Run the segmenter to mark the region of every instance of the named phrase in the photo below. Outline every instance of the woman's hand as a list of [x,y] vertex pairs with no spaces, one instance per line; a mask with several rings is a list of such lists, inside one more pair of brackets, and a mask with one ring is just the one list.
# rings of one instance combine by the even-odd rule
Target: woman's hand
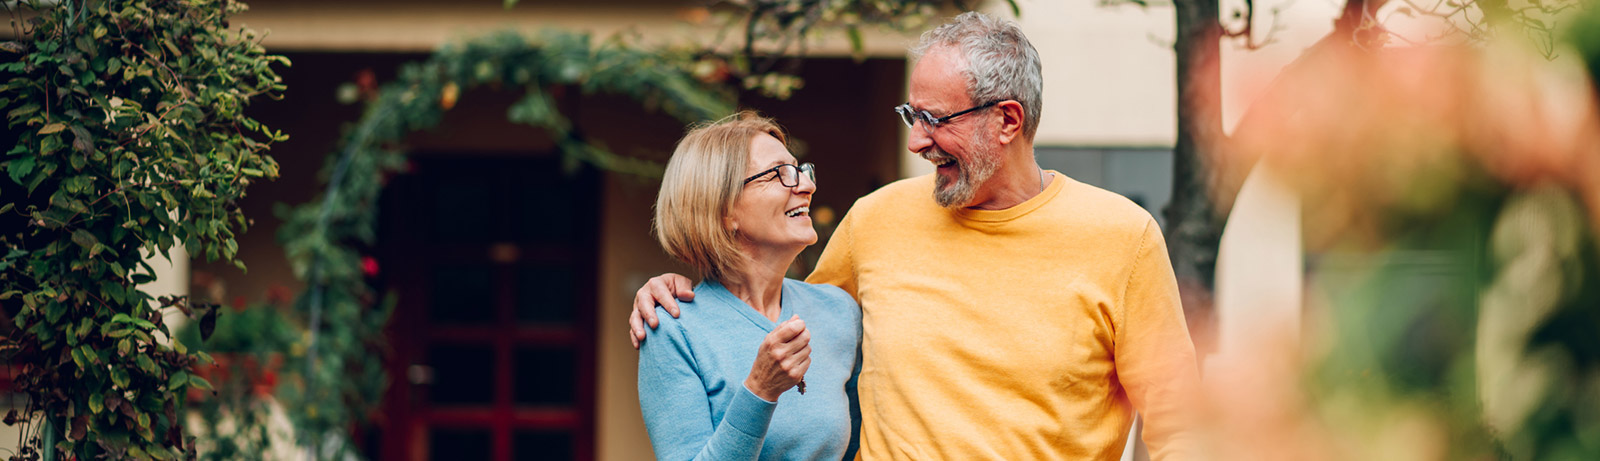
[[745,382],[745,387],[757,396],[769,402],[775,402],[781,394],[801,382],[810,364],[809,332],[806,328],[804,321],[795,316],[779,325],[763,339],[750,373]]

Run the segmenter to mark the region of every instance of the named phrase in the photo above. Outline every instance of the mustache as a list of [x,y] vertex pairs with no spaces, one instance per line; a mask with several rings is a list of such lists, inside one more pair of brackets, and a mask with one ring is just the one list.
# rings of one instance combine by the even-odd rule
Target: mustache
[[934,147],[920,154],[920,157],[928,161],[935,162],[939,162],[947,160],[956,160],[954,156],[946,153],[936,147]]

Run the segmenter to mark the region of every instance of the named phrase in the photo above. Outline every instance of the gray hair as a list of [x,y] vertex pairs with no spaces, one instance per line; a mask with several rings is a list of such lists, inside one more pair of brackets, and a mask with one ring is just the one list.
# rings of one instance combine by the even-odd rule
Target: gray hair
[[959,15],[949,22],[923,34],[919,42],[911,51],[913,58],[919,59],[933,48],[948,46],[955,47],[968,63],[961,73],[967,77],[968,96],[975,105],[995,100],[1013,99],[1024,107],[1023,134],[1028,139],[1032,139],[1038,128],[1042,106],[1042,65],[1037,52],[1017,25],[1013,22],[972,11]]

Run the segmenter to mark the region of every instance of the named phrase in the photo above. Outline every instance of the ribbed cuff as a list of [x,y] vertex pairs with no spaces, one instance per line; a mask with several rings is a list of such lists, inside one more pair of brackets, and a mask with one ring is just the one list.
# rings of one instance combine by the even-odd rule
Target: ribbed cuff
[[744,433],[759,437],[764,437],[777,404],[776,402],[768,402],[753,394],[753,392],[741,385],[740,390],[732,399],[724,417],[724,421]]

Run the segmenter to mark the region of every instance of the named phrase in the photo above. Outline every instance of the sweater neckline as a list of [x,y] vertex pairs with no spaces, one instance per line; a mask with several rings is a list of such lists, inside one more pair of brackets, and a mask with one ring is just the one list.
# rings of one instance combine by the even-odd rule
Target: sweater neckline
[[767,318],[750,305],[731,293],[726,287],[714,280],[703,280],[700,287],[695,290],[697,294],[706,288],[710,288],[709,293],[723,300],[729,306],[756,326],[769,333],[775,329],[779,323],[793,315],[793,303],[791,299],[794,290],[789,290],[789,281],[787,278],[781,282],[780,291],[780,313],[776,322]]
[[1006,209],[996,210],[989,210],[962,208],[952,212],[959,218],[971,221],[986,222],[1002,222],[1017,219],[1041,207],[1063,191],[1072,179],[1054,170],[1043,170],[1051,174],[1050,184],[1039,194],[1021,203]]

